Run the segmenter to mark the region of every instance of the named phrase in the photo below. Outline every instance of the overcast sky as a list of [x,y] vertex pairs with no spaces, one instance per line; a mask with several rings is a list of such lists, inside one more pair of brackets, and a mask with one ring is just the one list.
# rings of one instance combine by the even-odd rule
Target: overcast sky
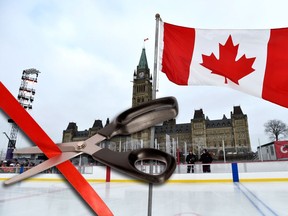
[[[35,68],[41,72],[36,85],[36,93],[31,114],[40,125],[55,142],[61,142],[63,130],[67,128],[68,122],[76,122],[80,131],[92,127],[94,120],[99,119],[105,124],[107,117],[111,119],[124,110],[132,106],[132,87],[133,73],[138,64],[143,46],[143,39],[149,38],[145,45],[148,62],[151,72],[153,72],[155,28],[155,14],[159,13],[163,21],[188,27],[222,29],[251,29],[284,27],[288,26],[287,0],[238,0],[174,1],[170,0],[152,1],[144,0],[132,1],[65,0],[61,1],[55,0],[46,1],[30,0],[23,1],[9,0],[0,0],[0,80],[16,98],[21,81],[21,74],[24,69]],[[263,144],[269,142],[268,136],[264,134],[264,123],[272,119],[279,119],[288,125],[288,109],[252,96],[223,87],[187,86],[178,86],[168,81],[164,74],[160,72],[159,77],[157,97],[170,96],[175,96],[178,100],[180,112],[176,123],[189,123],[194,114],[194,110],[202,108],[205,114],[210,119],[221,119],[224,113],[229,119],[234,106],[240,105],[244,113],[248,115],[249,128],[251,143],[254,151],[258,145],[258,140]],[[6,151],[8,141],[2,132],[10,133],[11,126],[7,122],[7,117],[1,110],[0,115],[0,150]],[[20,148],[28,145],[24,136],[20,135],[16,146]]]

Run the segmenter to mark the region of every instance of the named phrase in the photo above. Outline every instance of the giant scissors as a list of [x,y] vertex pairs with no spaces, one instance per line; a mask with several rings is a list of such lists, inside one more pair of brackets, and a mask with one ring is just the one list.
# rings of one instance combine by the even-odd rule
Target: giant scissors
[[[7,185],[18,182],[64,162],[84,153],[92,156],[93,159],[102,163],[119,171],[146,182],[159,184],[165,182],[173,173],[176,167],[176,162],[174,157],[160,150],[151,148],[145,148],[134,150],[130,152],[118,152],[112,151],[106,148],[100,148],[97,144],[118,135],[129,135],[151,127],[164,121],[169,120],[177,116],[178,112],[178,107],[177,100],[173,97],[167,97],[163,98],[157,99],[151,101],[129,109],[120,114],[108,125],[97,132],[97,134],[84,141],[61,143],[57,145],[63,153],[56,156],[52,157],[38,165],[24,172],[9,179],[4,182]],[[139,170],[136,166],[138,161],[149,161],[153,160],[158,161],[165,165],[165,169],[160,174],[146,173]],[[16,154],[37,154],[44,153],[37,147],[30,147],[28,148],[18,149],[13,152]]]

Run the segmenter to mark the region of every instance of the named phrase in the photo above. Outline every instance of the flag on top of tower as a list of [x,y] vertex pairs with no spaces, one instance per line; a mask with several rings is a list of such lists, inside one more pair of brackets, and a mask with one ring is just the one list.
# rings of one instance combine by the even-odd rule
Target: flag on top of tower
[[226,86],[264,99],[282,106],[288,107],[288,28],[248,30],[235,30],[198,29],[179,26],[160,21],[159,55],[160,71],[164,72],[169,80],[179,85],[209,85]]

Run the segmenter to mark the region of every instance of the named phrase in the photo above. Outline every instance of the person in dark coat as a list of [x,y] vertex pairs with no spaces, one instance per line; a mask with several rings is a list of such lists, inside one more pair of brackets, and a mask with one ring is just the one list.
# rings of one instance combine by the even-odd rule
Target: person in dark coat
[[190,169],[191,170],[193,174],[194,172],[194,165],[197,160],[197,158],[195,154],[191,151],[190,151],[188,155],[186,157],[186,161],[188,165],[187,166],[187,173],[190,173]]
[[213,159],[209,152],[208,153],[207,149],[204,149],[202,155],[201,153],[200,161],[202,162],[203,166],[203,172],[206,173],[210,173],[211,171],[210,167],[210,163],[212,163]]

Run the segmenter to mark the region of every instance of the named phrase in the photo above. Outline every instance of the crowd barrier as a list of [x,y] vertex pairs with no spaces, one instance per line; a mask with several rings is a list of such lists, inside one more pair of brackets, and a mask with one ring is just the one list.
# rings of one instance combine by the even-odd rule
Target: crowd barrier
[[[214,163],[210,164],[211,168],[211,173],[202,173],[202,164],[198,163],[194,164],[194,173],[187,173],[187,164],[178,164],[173,174],[168,181],[170,183],[201,183],[208,182],[206,183],[217,182],[247,182],[288,181],[288,161],[272,161],[267,162],[223,163]],[[105,166],[82,166],[77,168],[89,182],[138,182],[140,181]],[[62,181],[64,180],[61,174],[55,168],[53,169],[37,175],[28,179],[28,181]],[[0,169],[0,180],[5,180],[10,178],[20,172],[19,167],[6,167],[6,172],[3,172],[3,166]],[[153,165],[141,165],[136,167],[143,172],[154,173],[155,175],[163,170],[163,166],[159,166],[155,164]]]

